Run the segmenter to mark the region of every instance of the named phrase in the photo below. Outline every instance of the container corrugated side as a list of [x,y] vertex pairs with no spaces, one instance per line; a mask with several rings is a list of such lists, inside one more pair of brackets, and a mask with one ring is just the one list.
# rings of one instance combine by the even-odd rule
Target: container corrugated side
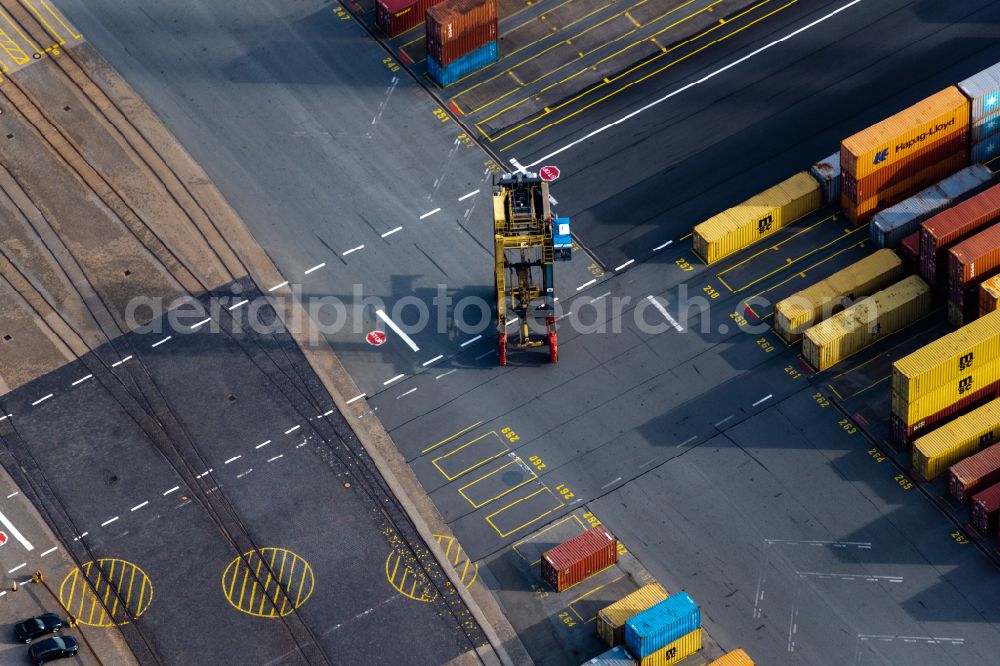
[[742,249],[790,224],[799,218],[818,209],[822,201],[822,192],[818,181],[809,172],[801,172],[738,205],[722,212],[694,227],[693,248],[707,263],[712,263]]
[[979,289],[979,316],[981,317],[1000,308],[1000,275],[984,280]]
[[975,164],[959,171],[936,184],[876,214],[870,221],[870,235],[876,246],[894,248],[899,247],[904,238],[918,232],[920,223],[946,208],[956,199],[981,187],[992,180],[992,172],[981,164]]
[[840,165],[840,154],[837,152],[814,164],[810,168],[810,172],[817,180],[820,184],[822,192],[822,200],[824,204],[838,202],[840,197],[841,172]]
[[970,159],[975,162],[984,163],[990,162],[1000,156],[1000,134],[994,134],[994,135],[973,144],[970,153]]
[[426,10],[432,6],[438,0],[378,0],[376,7],[376,25],[390,37],[395,37],[423,23]]
[[1000,435],[1000,401],[994,400],[922,436],[914,442],[912,456],[913,467],[925,479],[929,481],[947,472],[950,467],[965,458],[995,443]]
[[583,666],[635,666],[635,661],[623,646],[617,646],[586,662]]
[[625,643],[630,652],[638,658],[647,656],[685,635],[701,627],[701,617],[700,608],[686,592],[680,592],[629,619],[625,626]]
[[951,332],[893,363],[892,390],[908,403],[959,377],[974,367],[1000,357],[1000,310],[980,318],[957,331]]
[[450,85],[471,74],[490,65],[498,60],[498,43],[494,41],[462,57],[447,65],[441,65],[432,57],[427,58],[428,75],[434,82],[443,87]]
[[1000,516],[1000,484],[996,484],[985,489],[973,496],[970,505],[970,521],[974,527],[984,535],[989,535],[997,532],[998,522],[998,516]]
[[428,36],[426,42],[426,53],[429,58],[434,58],[435,62],[447,67],[464,56],[497,40],[498,34],[498,22],[495,17],[490,22],[481,24],[471,28],[461,34],[459,38],[443,44]]
[[624,640],[624,626],[627,621],[639,613],[668,598],[668,593],[660,583],[653,582],[641,587],[617,601],[598,611],[596,615],[596,626],[598,635],[611,647],[622,644]]
[[[774,307],[774,330],[780,337],[790,344],[798,341],[807,328],[831,316],[856,300],[869,296],[899,280],[904,272],[902,261],[892,250],[882,249],[816,283],[778,302]],[[844,305],[845,298],[851,302]]]
[[964,373],[916,399],[905,400],[896,393],[891,393],[892,414],[899,416],[909,423],[915,423],[929,415],[937,413],[978,390],[1000,380],[1000,357],[982,364],[978,364]]
[[903,259],[904,265],[907,270],[913,272],[917,270],[919,259],[919,231],[914,233],[904,238],[900,245],[900,253]]
[[755,666],[754,662],[744,650],[740,648],[736,648],[725,655],[711,662],[708,666]]
[[951,301],[959,306],[963,305],[970,294],[968,292],[975,290],[982,281],[996,273],[1000,267],[1000,224],[996,224],[951,247],[948,251],[948,294]]
[[980,193],[932,217],[921,224],[920,257],[920,274],[934,287],[947,271],[946,249],[992,223],[1000,217],[1000,185],[995,185]]
[[[965,166],[969,165],[970,149],[967,130],[963,129],[942,140],[929,144],[906,159],[872,173],[860,179],[849,173],[844,173],[842,177],[842,193],[847,195],[849,200],[857,203],[876,196],[894,195],[905,190],[911,190],[910,194],[934,183],[939,179],[931,180],[916,177],[933,169],[933,173],[938,173],[942,164],[953,164],[956,166],[948,172],[953,173]],[[920,180],[920,187],[914,188],[910,186]]]
[[967,130],[970,116],[970,104],[968,98],[955,87],[951,86],[884,120],[843,140],[841,144],[841,168],[846,173],[851,173],[860,178],[908,157],[929,142],[938,140],[952,133]]
[[826,370],[868,346],[899,331],[930,312],[932,304],[932,295],[928,286],[917,276],[911,276],[855,304],[849,308],[807,330],[803,338],[803,356],[818,371]]
[[443,0],[427,10],[425,27],[428,57],[433,56],[439,65],[449,65],[461,57],[497,40],[498,32],[497,0]]
[[950,494],[960,503],[964,503],[980,490],[1000,481],[1000,444],[994,444],[975,454],[951,466],[949,470],[949,478],[948,485]]
[[702,649],[702,630],[698,628],[649,655],[639,660],[639,666],[673,666]]
[[557,592],[561,592],[617,562],[617,552],[618,541],[604,526],[598,525],[547,551],[541,557],[540,565],[542,578],[552,586]]
[[953,403],[940,411],[913,422],[908,422],[895,414],[890,414],[890,430],[893,440],[901,445],[909,445],[913,439],[955,417],[1000,396],[1000,380],[982,388]]
[[971,100],[971,122],[974,142],[1000,131],[1000,62],[960,82],[957,86]]

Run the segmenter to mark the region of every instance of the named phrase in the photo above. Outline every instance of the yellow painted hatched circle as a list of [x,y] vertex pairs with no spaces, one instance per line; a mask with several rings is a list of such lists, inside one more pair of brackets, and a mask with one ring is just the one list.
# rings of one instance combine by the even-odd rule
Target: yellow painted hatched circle
[[59,591],[60,601],[81,624],[96,627],[107,627],[127,624],[131,618],[138,618],[148,609],[153,597],[153,586],[147,574],[134,563],[114,558],[104,558],[85,563],[68,574],[61,583]]
[[314,576],[310,565],[296,553],[286,549],[269,547],[248,552],[232,561],[225,570],[222,577],[222,589],[229,603],[239,611],[256,617],[275,618],[289,614],[303,605],[312,594],[314,586]]
[[[411,556],[408,552],[405,556],[399,548],[392,548],[388,556],[385,565],[386,579],[400,593],[409,598],[423,602],[430,602],[436,599],[438,594],[422,569],[416,571],[407,563]],[[470,587],[477,577],[478,571],[478,564],[472,562],[454,537],[442,535],[434,535],[437,542],[444,549],[446,557],[455,567],[465,587]]]

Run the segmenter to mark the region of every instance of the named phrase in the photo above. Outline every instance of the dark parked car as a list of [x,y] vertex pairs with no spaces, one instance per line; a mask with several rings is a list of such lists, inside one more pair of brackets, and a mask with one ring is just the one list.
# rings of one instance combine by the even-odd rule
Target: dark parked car
[[62,618],[52,613],[46,613],[23,621],[15,626],[15,636],[16,640],[26,643],[30,643],[36,638],[49,633],[58,632],[64,625]]
[[37,665],[62,658],[75,656],[79,649],[77,641],[68,635],[63,637],[53,637],[42,640],[36,643],[29,648],[29,655],[33,664]]

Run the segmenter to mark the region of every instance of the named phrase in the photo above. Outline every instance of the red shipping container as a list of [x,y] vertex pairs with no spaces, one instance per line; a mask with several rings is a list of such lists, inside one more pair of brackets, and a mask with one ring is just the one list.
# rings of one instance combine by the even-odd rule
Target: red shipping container
[[975,495],[972,500],[971,507],[971,522],[975,528],[985,535],[996,533],[1000,516],[1000,484],[996,484]]
[[445,0],[428,9],[425,28],[426,32],[427,53],[441,65],[447,65],[464,56],[498,39],[498,28],[497,0]]
[[917,270],[919,250],[919,230],[903,239],[900,248],[900,253],[903,259],[905,268],[914,272]]
[[545,552],[541,559],[541,575],[558,593],[600,571],[618,562],[618,541],[604,526],[597,526]]
[[955,171],[969,164],[970,155],[967,129],[955,133],[922,149],[908,158],[893,163],[857,180],[852,172],[844,172],[842,176],[842,190],[850,200],[856,203],[863,201],[903,183],[924,171],[944,162],[951,161],[958,165]]
[[1000,266],[1000,224],[996,224],[954,246],[948,252],[949,281],[948,286],[949,299],[959,307],[968,300],[979,301],[975,298],[978,284],[993,275]]
[[959,502],[963,504],[982,489],[1000,482],[1000,444],[994,444],[973,455],[966,458],[950,467],[948,485],[950,494]]
[[376,25],[390,37],[395,37],[417,26],[424,21],[426,10],[433,6],[437,0],[378,0],[376,11]]
[[937,281],[947,269],[945,250],[951,246],[991,223],[1000,216],[1000,185],[996,185],[971,198],[936,215],[922,224],[920,232],[920,274],[931,286],[940,286]]
[[959,415],[974,408],[987,401],[1000,397],[1000,381],[997,381],[964,397],[946,408],[910,425],[895,414],[890,415],[890,426],[892,439],[901,445],[910,445],[915,435],[922,434],[930,430],[935,425]]

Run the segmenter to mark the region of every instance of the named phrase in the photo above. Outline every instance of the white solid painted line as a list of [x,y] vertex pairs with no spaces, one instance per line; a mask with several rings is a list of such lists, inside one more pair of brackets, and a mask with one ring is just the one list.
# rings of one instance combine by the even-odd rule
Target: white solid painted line
[[200,479],[206,476],[214,470],[210,468],[194,478],[199,479]]
[[391,319],[383,310],[376,310],[376,315],[386,323],[396,334],[400,336],[407,345],[415,352],[419,351],[419,348],[413,340],[394,322]]
[[119,518],[120,517],[116,516],[102,523],[101,522],[101,527],[104,527],[118,520]]
[[435,377],[435,379],[439,379],[456,372],[457,369],[453,369]]
[[403,228],[402,226],[398,226],[386,232],[381,234],[381,238],[385,238],[402,230]]
[[653,248],[653,252],[658,251],[663,249],[672,244],[673,240],[668,240],[668,241],[658,246]]
[[325,412],[320,416],[325,417],[326,417],[334,413],[334,410],[332,409]]
[[517,317],[515,317],[511,319],[506,323],[506,326],[509,326],[517,322],[520,319]]
[[478,335],[460,344],[460,347],[464,348],[465,347],[477,341],[482,338],[482,335]]
[[635,259],[630,259],[613,270],[617,271],[615,272],[620,271],[629,266],[635,262]]
[[421,215],[420,215],[419,219],[423,220],[424,219],[439,212],[440,212],[441,208],[440,207],[432,210]]
[[622,480],[622,477],[617,477],[617,478],[601,487],[601,490],[604,490],[618,482]]
[[53,547],[45,551],[40,554],[41,557],[44,557],[58,550],[58,547]]
[[284,281],[268,289],[268,292],[272,292],[289,284],[288,281]]
[[243,456],[239,455],[235,455],[237,456],[232,457],[224,462],[224,465],[227,465],[241,458]]
[[20,493],[17,491],[14,492],[6,496],[6,499],[10,499],[14,497]]
[[306,445],[308,443],[305,440],[299,444],[295,447],[296,449]]
[[611,295],[612,291],[611,293],[610,291],[605,293],[591,299],[590,303],[593,303],[610,295]]
[[154,343],[150,346],[154,348],[157,347],[163,344],[172,338],[173,337],[169,335],[155,343]]
[[74,541],[78,541],[89,535],[89,531],[81,534],[73,539]]
[[581,285],[576,288],[576,291],[580,291],[591,285],[595,284],[598,280],[595,278]]
[[144,507],[149,504],[149,501],[147,500],[131,508],[130,511],[133,512]]
[[765,402],[773,397],[773,394],[768,394],[768,395],[761,399],[753,403],[752,406],[755,407]]
[[72,386],[76,386],[87,380],[92,378],[93,377],[92,373],[87,375],[77,380],[72,383]]
[[27,566],[27,563],[23,563],[19,565],[8,571],[8,574],[11,574]]
[[726,65],[707,74],[623,116],[617,120],[596,129],[540,158],[527,166],[532,167],[548,161],[565,151],[589,140],[593,137],[621,124],[640,114],[689,89],[707,81],[724,72],[740,64],[749,60],[754,56],[775,46],[823,22],[845,10],[861,2],[863,0],[853,0],[806,25],[743,56]]
[[441,360],[443,357],[443,355],[439,355],[423,363],[422,364],[423,367],[429,366],[437,361]]
[[411,389],[396,397],[397,400],[408,395],[413,393],[417,391],[417,387],[415,387]]
[[31,551],[35,548],[33,546],[3,513],[0,513],[0,521],[6,528],[21,544],[26,550]]
[[244,299],[229,307],[228,310],[231,311],[249,302],[247,299]]
[[190,327],[193,331],[194,330],[211,321],[210,317],[198,322]]
[[458,201],[463,201],[473,196],[474,196],[480,192],[480,189],[476,189],[458,198]]
[[266,462],[270,463],[271,462],[279,459],[283,457],[283,453],[268,459]]
[[647,296],[647,298],[662,315],[668,320],[675,330],[679,332],[683,332],[683,329],[679,323],[673,318],[662,304],[655,298],[651,295]]
[[0,417],[0,421],[6,420],[7,419],[11,417],[13,415],[7,414],[2,417]]
[[556,318],[555,321],[558,321],[565,317],[570,316],[572,313],[572,311],[570,311]]
[[253,468],[249,468],[249,469],[239,474],[238,474],[236,478],[241,478],[245,476],[253,471]]
[[178,490],[179,490],[179,486],[176,486],[162,493],[163,496],[166,496]]
[[364,392],[350,399],[346,402],[346,404],[350,404],[367,396]]
[[395,376],[384,382],[382,384],[386,386],[404,377],[406,373],[404,373]]
[[287,435],[292,433],[296,431],[301,428],[301,425],[296,425],[291,428],[285,431],[284,434]]
[[51,393],[37,400],[32,403],[32,406],[36,406],[41,403],[50,398],[54,396]]
[[713,427],[718,427],[723,424],[734,418],[734,415],[731,415],[715,423]]
[[525,173],[526,175],[527,171],[515,158],[510,158],[509,161],[515,168],[517,172]]
[[259,449],[271,443],[272,440],[267,440],[262,443],[255,446],[255,449]]
[[326,265],[326,261],[321,263],[308,269],[304,271],[304,274],[307,275],[313,272],[322,268]]

